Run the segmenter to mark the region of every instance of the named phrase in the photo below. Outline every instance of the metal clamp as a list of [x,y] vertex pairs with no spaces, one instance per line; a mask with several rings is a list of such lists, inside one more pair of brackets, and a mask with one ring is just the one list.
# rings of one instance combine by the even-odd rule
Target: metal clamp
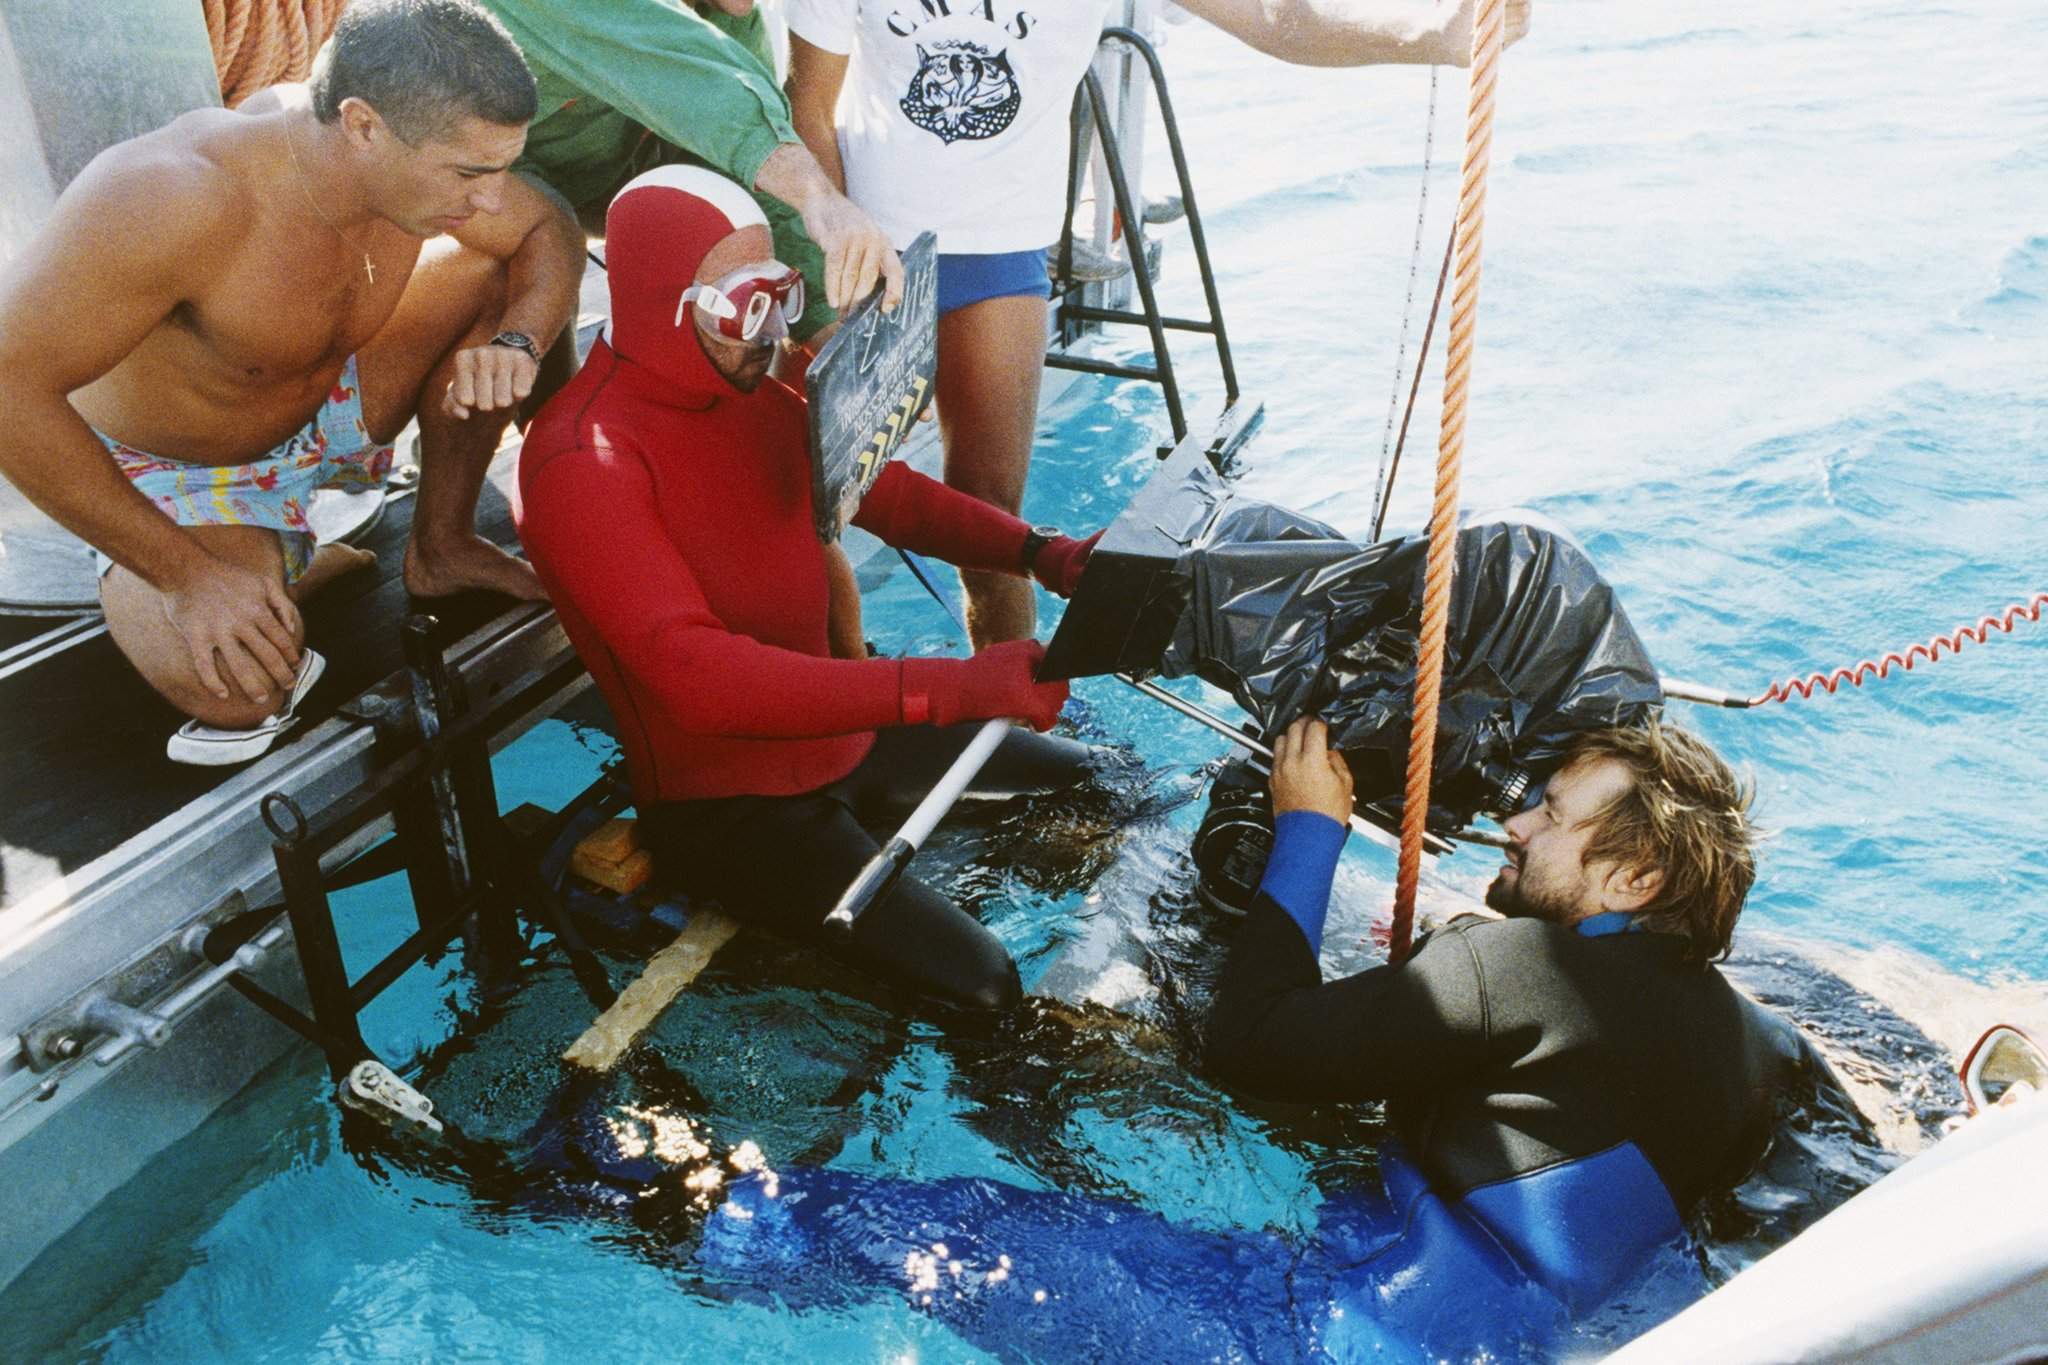
[[[254,969],[282,939],[286,929],[281,925],[273,925],[252,941],[243,944],[226,962],[213,966],[163,1000],[154,1011],[139,1011],[110,1000],[89,1006],[84,1021],[115,1035],[94,1054],[94,1061],[102,1067],[111,1065],[139,1043],[154,1049],[167,1039],[171,1025],[232,975]],[[204,960],[203,945],[212,925],[193,925],[182,938],[181,945],[187,952]],[[111,1018],[134,1015],[139,1026],[153,1021],[153,1027],[114,1028],[96,1018],[93,1010],[102,1004],[115,1012]]]
[[[183,981],[213,965],[193,946],[205,935],[248,912],[244,895],[236,890],[180,932],[164,938],[117,969],[106,972],[23,1030],[11,1051],[39,1074],[74,1063],[110,1039],[126,1038],[122,1053],[137,1045],[156,1046],[164,1039],[164,1025],[174,1020],[177,1010],[160,1001],[174,993]],[[0,1055],[10,1051],[5,1043],[0,1043]]]
[[339,1088],[342,1102],[382,1120],[415,1123],[436,1134],[444,1133],[444,1125],[433,1117],[433,1102],[376,1059],[365,1059],[354,1066]]
[[409,742],[417,738],[416,720],[413,713],[410,688],[388,680],[366,691],[340,707],[340,714],[369,725],[374,729],[380,742]]
[[[170,1035],[170,1021],[160,1014],[132,1006],[108,996],[101,996],[89,1002],[80,1014],[81,1021],[90,1028],[112,1036],[111,1046],[118,1046],[123,1052],[139,1044],[154,1049],[161,1047]],[[103,1047],[101,1065],[108,1061]]]

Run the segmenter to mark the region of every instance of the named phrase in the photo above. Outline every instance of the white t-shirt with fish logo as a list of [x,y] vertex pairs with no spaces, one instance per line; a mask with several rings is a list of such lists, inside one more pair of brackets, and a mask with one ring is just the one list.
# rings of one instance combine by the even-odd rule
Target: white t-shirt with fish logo
[[989,254],[1045,248],[1059,237],[1073,96],[1117,3],[1110,0],[787,0],[789,31],[822,50],[851,57],[839,109],[839,138],[849,197],[870,214],[901,250],[924,229],[935,230],[940,252]]

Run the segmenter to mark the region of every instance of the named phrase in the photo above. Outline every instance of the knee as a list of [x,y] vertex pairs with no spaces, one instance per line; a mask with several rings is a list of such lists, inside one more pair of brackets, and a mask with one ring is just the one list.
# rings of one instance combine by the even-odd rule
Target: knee
[[1000,1012],[1015,1008],[1024,998],[1019,973],[1007,949],[986,927],[968,917],[964,910],[948,907],[959,922],[946,926],[955,932],[927,935],[923,965],[926,989],[950,1005],[972,1012]]
[[478,317],[480,326],[486,317],[494,323],[510,295],[510,264],[445,236],[431,240],[422,252],[407,290],[444,311],[466,310]]
[[460,287],[476,319],[471,330],[481,340],[484,327],[495,328],[511,296],[509,264],[465,248],[460,264]]
[[1258,1068],[1250,1064],[1245,1032],[1234,1020],[1225,1020],[1212,1013],[1205,1026],[1205,1035],[1198,1067],[1201,1073],[1212,1081],[1238,1089],[1256,1090]]
[[1023,993],[1017,968],[999,939],[959,907],[914,882],[903,884],[857,922],[852,947],[854,956],[866,967],[939,1002],[965,1010],[987,1012],[1009,1010],[1022,1001]]
[[1023,1000],[1021,979],[1014,963],[1006,952],[996,947],[994,960],[976,965],[966,979],[956,983],[953,1003],[969,1010],[981,1012],[1005,1012],[1016,1008]]
[[481,288],[489,305],[496,311],[501,311],[511,297],[511,262],[481,255],[479,263]]
[[[146,683],[177,710],[206,726],[236,730],[256,727],[276,713],[285,703],[287,690],[268,679],[269,692],[263,701],[251,700],[216,656],[216,665],[230,692],[226,699],[216,695],[200,682],[189,647],[163,616],[161,600],[117,570],[102,581],[102,603],[111,640]],[[304,648],[302,624],[292,635],[294,645]]]
[[271,717],[283,703],[280,697],[268,703],[256,703],[247,700],[237,691],[224,700],[207,691],[194,680],[154,677],[148,672],[138,668],[145,682],[179,712],[203,725],[223,730],[246,730],[258,727]]
[[1020,515],[1022,504],[1022,488],[997,484],[978,486],[964,486],[960,490],[1012,516]]

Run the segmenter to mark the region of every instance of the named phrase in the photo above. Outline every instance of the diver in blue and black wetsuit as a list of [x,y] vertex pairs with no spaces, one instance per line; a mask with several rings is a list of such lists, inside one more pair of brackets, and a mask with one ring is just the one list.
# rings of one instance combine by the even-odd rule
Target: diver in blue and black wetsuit
[[1512,846],[1486,900],[1508,918],[1460,917],[1421,940],[1405,962],[1325,983],[1317,966],[1331,882],[1352,801],[1350,768],[1328,747],[1322,722],[1301,719],[1279,738],[1272,782],[1277,837],[1257,898],[1221,976],[1209,1019],[1208,1068],[1231,1087],[1263,1097],[1314,1102],[1384,1098],[1401,1148],[1380,1153],[1389,1199],[1409,1227],[1401,1260],[1434,1256],[1428,1242],[1503,1250],[1521,1271],[1576,1312],[1597,1305],[1639,1273],[1656,1249],[1682,1237],[1682,1218],[1705,1193],[1734,1183],[1765,1148],[1787,1083],[1825,1067],[1792,1026],[1744,998],[1710,965],[1724,955],[1755,871],[1743,786],[1704,742],[1664,725],[1590,732],[1576,739],[1538,804],[1507,821]]

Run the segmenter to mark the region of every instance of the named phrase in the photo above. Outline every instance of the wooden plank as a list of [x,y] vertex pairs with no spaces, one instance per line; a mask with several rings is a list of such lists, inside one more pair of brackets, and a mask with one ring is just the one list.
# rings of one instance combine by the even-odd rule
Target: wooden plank
[[564,1060],[597,1072],[609,1070],[644,1030],[651,1025],[683,989],[700,974],[715,952],[737,933],[738,923],[718,911],[692,910],[688,924],[677,938],[650,958],[644,970],[563,1054]]

